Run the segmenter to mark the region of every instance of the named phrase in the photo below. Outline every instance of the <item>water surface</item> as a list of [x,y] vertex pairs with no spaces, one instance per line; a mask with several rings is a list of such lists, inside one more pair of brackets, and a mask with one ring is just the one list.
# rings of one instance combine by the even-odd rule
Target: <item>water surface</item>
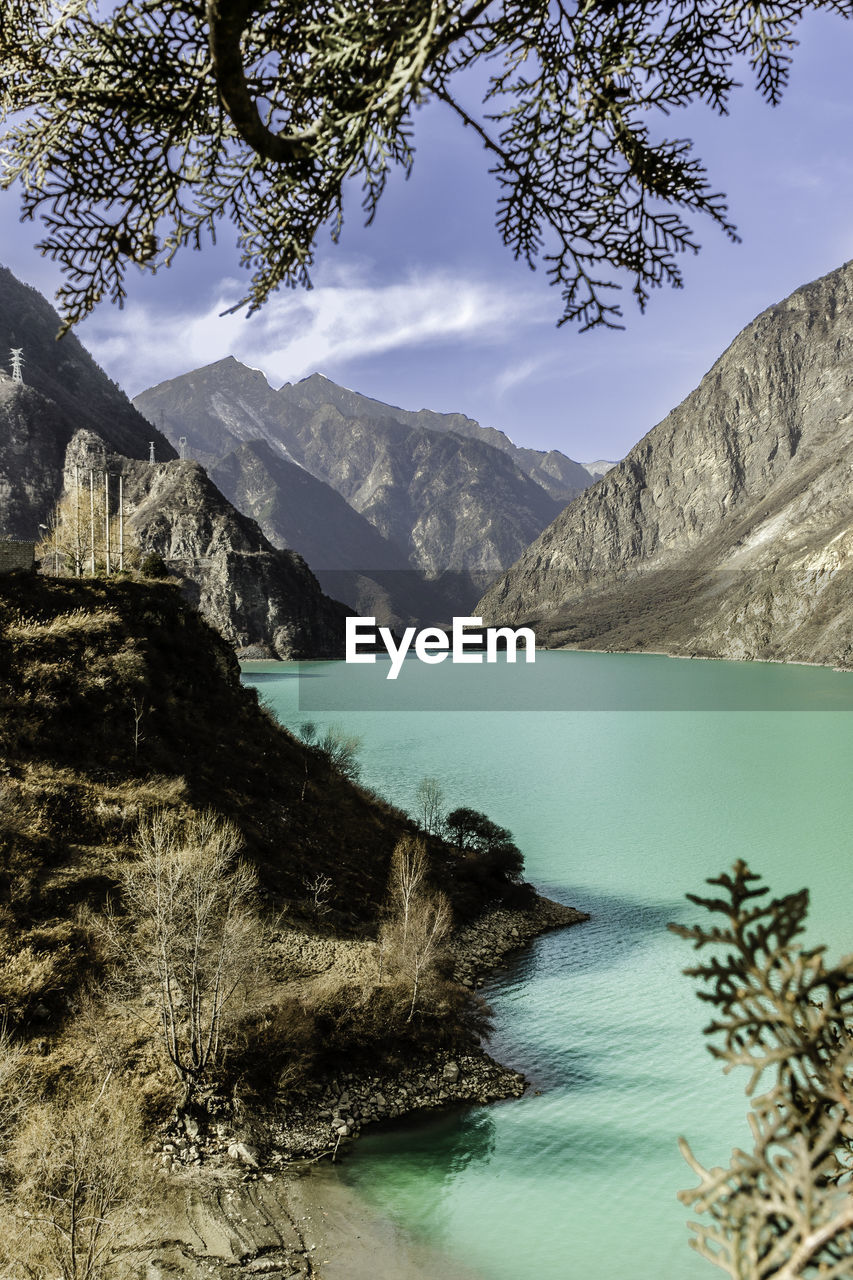
[[[246,664],[245,673],[290,728],[305,720],[341,724],[362,736],[363,782],[410,809],[418,782],[427,775],[439,778],[449,806],[472,805],[511,829],[526,856],[528,877],[555,897],[593,913],[590,923],[543,937],[493,982],[487,993],[496,1013],[495,1056],[525,1071],[535,1087],[522,1099],[364,1137],[344,1170],[361,1192],[415,1235],[469,1261],[491,1280],[700,1280],[717,1272],[687,1249],[687,1215],[675,1193],[693,1180],[677,1150],[676,1137],[685,1134],[704,1163],[726,1162],[732,1145],[746,1141],[744,1078],[723,1076],[702,1045],[705,1010],[680,972],[690,958],[689,946],[666,931],[667,921],[697,916],[683,896],[742,856],[781,894],[808,884],[812,892],[810,940],[827,942],[834,954],[849,950],[853,899],[850,861],[853,677],[818,668],[687,662],[647,656],[546,653],[532,667],[499,665],[465,686],[458,667],[406,668],[393,686],[377,666],[367,695],[344,664]],[[423,710],[427,707],[480,706],[480,710]]]

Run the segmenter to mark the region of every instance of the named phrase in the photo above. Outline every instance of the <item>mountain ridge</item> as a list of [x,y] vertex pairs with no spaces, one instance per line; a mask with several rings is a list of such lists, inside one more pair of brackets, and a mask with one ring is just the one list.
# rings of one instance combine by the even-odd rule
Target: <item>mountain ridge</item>
[[[255,483],[259,460],[244,451],[257,439],[292,467],[299,467],[342,497],[384,539],[381,563],[354,564],[343,557],[337,568],[357,575],[360,588],[342,588],[343,598],[361,613],[364,599],[390,591],[388,611],[399,620],[439,622],[458,611],[467,612],[484,587],[513,560],[563,506],[563,499],[555,497],[516,462],[514,445],[499,432],[506,447],[498,450],[485,438],[490,432],[462,415],[401,411],[338,386],[319,374],[275,391],[262,373],[229,357],[153,387],[136,398],[136,406],[217,475],[227,456],[229,494],[258,519],[273,542],[299,551],[312,565],[324,555],[333,530],[339,546],[346,546],[352,519],[341,520],[336,500],[315,487],[317,505],[299,531],[274,515],[302,503],[299,490],[305,483],[294,470],[281,471],[272,488],[270,460],[266,464],[267,482]],[[401,550],[413,575],[377,587],[377,572],[386,570],[388,547]],[[544,468],[550,455],[536,454],[536,465]],[[591,483],[588,473],[578,468],[584,484]]]
[[849,477],[853,456],[853,263],[846,264],[763,311],[732,341],[692,393],[632,449],[627,456],[557,518],[479,602],[485,620],[535,624],[541,643],[587,647],[658,648],[678,654],[852,664],[853,605],[848,572],[853,554]]

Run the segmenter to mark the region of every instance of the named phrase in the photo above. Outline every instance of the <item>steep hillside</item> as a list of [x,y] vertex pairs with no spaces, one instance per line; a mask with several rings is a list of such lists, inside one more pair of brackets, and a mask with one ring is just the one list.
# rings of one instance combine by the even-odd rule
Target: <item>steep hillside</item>
[[324,591],[333,599],[347,601],[360,616],[376,616],[382,624],[409,626],[428,610],[430,618],[442,619],[453,615],[452,599],[436,585],[426,582],[425,575],[412,568],[404,551],[385,538],[334,489],[276,451],[265,440],[253,440],[241,445],[209,466],[209,475],[239,511],[252,515],[274,547],[295,547],[310,565]]
[[441,432],[450,432],[488,444],[506,454],[524,472],[538,483],[556,500],[565,505],[591,483],[586,468],[557,450],[546,451],[516,446],[505,433],[495,428],[485,427],[462,413],[441,413],[426,409],[414,411],[391,406],[338,385],[320,374],[316,373],[295,384],[285,384],[279,393],[291,403],[314,411],[331,404],[349,419],[390,420],[412,427]]
[[[245,507],[263,521],[259,508],[271,509],[270,471],[267,458],[264,498],[255,495],[258,460],[239,448],[259,440],[291,466],[275,474],[279,509],[302,508],[307,516],[300,529],[279,527],[278,536],[313,562],[310,549],[320,537],[331,541],[343,556],[353,522],[326,502],[315,509],[305,508],[295,464],[337,491],[386,541],[403,552],[410,567],[432,580],[450,572],[460,575],[442,595],[439,617],[446,616],[449,598],[455,604],[467,595],[468,608],[479,592],[464,575],[475,574],[484,583],[510,563],[590,476],[561,455],[536,454],[533,464],[548,479],[546,484],[530,478],[515,455],[522,454],[500,433],[487,431],[460,415],[406,413],[356,395],[316,375],[295,386],[272,390],[263,375],[229,358],[143,392],[134,403],[175,442],[184,436],[190,454],[214,471],[238,447],[226,466],[232,493],[242,493]],[[383,544],[381,564],[352,565],[345,558],[338,568],[359,570],[368,579],[387,566],[387,546]],[[435,617],[435,601],[424,597],[420,614]],[[403,617],[411,602],[399,601],[398,614]]]
[[[179,463],[175,449],[131,404],[71,334],[56,342],[60,320],[45,299],[0,267],[0,342],[24,349],[23,385],[0,371],[0,535],[38,540],[60,495],[70,493],[80,473],[85,488],[89,467],[95,470],[100,491],[104,469],[127,480],[126,502],[135,506],[134,531],[143,550],[156,551],[182,579],[188,596],[235,646],[259,645],[273,657],[341,656],[345,609],[326,597],[300,557],[274,548],[253,523],[233,507],[198,468]],[[155,466],[148,466],[149,443],[154,443]]]
[[325,595],[304,560],[293,552],[277,549],[266,539],[256,523],[242,515],[223,496],[198,464],[186,460],[154,465],[125,461],[121,468],[126,480],[125,493],[130,510],[129,527],[143,551],[159,554],[170,572],[181,580],[183,594],[237,651],[263,649],[282,659],[341,657],[343,650],[345,608]]
[[541,642],[617,648],[658,648],[677,653],[807,661],[853,666],[853,512],[850,498],[853,463],[853,264],[847,264],[765,311],[739,335],[690,396],[542,534],[478,605],[487,620],[533,623]]
[[[67,443],[74,431],[84,427],[97,431],[113,451],[135,458],[148,458],[150,442],[154,442],[157,459],[164,460],[178,456],[164,435],[152,427],[133,406],[118,386],[111,381],[72,333],[57,341],[60,321],[54,309],[38,291],[22,283],[5,267],[0,266],[0,368],[8,373],[9,348],[23,348],[23,374],[25,385],[34,389],[56,406],[50,439],[61,447]],[[32,440],[34,451],[43,441]]]

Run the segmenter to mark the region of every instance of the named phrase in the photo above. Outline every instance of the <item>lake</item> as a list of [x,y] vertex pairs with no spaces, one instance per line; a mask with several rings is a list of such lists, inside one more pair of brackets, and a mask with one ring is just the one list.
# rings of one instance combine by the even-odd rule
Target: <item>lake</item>
[[675,1193],[694,1181],[675,1144],[682,1133],[705,1164],[727,1162],[731,1146],[747,1141],[745,1077],[723,1074],[704,1048],[701,1030],[708,1013],[681,972],[693,952],[666,929],[667,922],[698,917],[684,897],[741,856],[780,894],[808,885],[813,896],[808,941],[827,943],[835,956],[850,949],[853,890],[849,859],[853,806],[853,676],[813,667],[682,661],[657,656],[546,652],[532,666],[428,667],[408,659],[397,682],[385,681],[386,666],[352,668],[342,663],[244,664],[244,675],[290,729],[307,720],[339,724],[362,736],[362,782],[409,810],[422,777],[438,777],[449,808],[470,804],[512,831],[526,858],[527,876],[541,891],[592,913],[591,922],[541,938],[492,982],[486,993],[496,1013],[494,1056],[524,1071],[534,1086],[522,1100],[469,1110],[363,1137],[342,1170],[363,1195],[416,1236],[475,1266],[486,1280],[699,1280],[719,1273],[687,1248],[687,1217]]

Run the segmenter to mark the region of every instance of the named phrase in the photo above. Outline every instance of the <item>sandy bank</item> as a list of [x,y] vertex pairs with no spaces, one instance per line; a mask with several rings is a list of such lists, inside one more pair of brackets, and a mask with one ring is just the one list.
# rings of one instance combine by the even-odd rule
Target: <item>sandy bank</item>
[[417,1242],[346,1187],[331,1167],[312,1166],[248,1183],[222,1176],[198,1176],[170,1189],[162,1217],[149,1226],[168,1230],[169,1236],[152,1249],[139,1244],[137,1276],[146,1280],[173,1280],[178,1275],[189,1280],[241,1280],[262,1276],[269,1280],[437,1280],[482,1280],[481,1276]]

